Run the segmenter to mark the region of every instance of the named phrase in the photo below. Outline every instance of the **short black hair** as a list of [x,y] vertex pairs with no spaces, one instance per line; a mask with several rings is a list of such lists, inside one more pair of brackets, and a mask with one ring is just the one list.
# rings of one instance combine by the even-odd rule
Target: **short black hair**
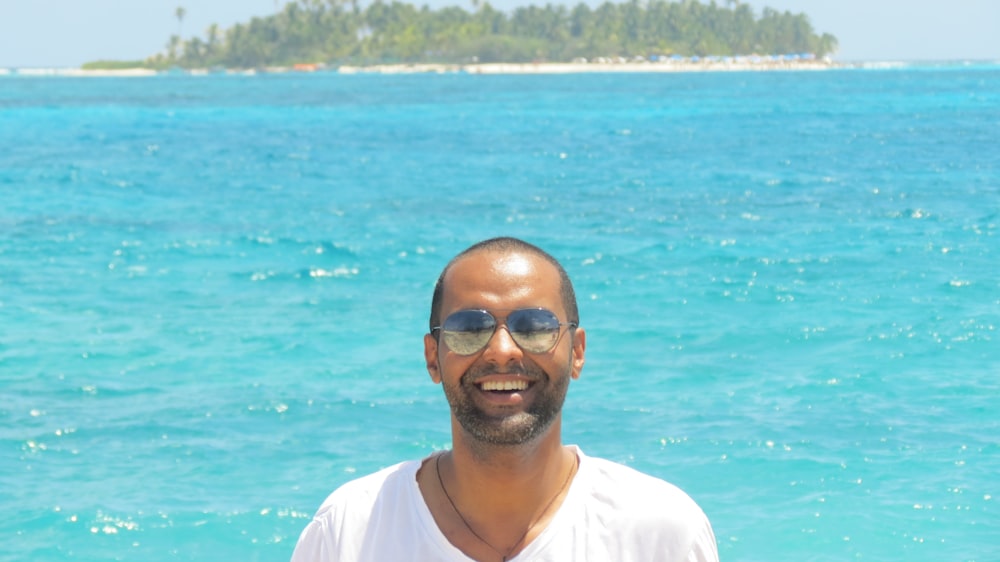
[[514,237],[496,237],[479,242],[469,247],[450,260],[441,273],[436,282],[432,298],[429,327],[433,334],[438,334],[433,329],[441,324],[440,311],[443,298],[445,276],[453,265],[461,259],[471,254],[481,251],[510,252],[520,251],[538,256],[554,266],[558,272],[560,279],[560,295],[570,323],[579,324],[579,316],[577,302],[573,286],[566,271],[557,259],[537,246]]

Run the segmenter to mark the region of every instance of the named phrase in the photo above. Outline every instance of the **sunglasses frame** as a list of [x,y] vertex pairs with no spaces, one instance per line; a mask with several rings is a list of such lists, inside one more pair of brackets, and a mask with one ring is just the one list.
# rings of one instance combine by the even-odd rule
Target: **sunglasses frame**
[[[497,309],[496,312],[507,312],[502,325],[506,328],[511,338],[518,347],[525,352],[535,354],[540,354],[549,352],[557,345],[562,336],[562,327],[578,328],[578,322],[560,322],[558,316],[552,311],[542,307],[526,307],[515,309]],[[458,355],[465,356],[475,355],[486,348],[501,325],[494,313],[488,310],[480,308],[472,308],[455,311],[449,314],[441,324],[431,328],[431,333],[439,332],[442,338],[451,350]],[[512,314],[528,311],[539,311],[549,313],[557,322],[555,330],[557,335],[548,348],[541,350],[527,349],[520,339],[525,332],[511,330],[507,323]],[[483,341],[482,345],[473,351],[463,353],[455,349],[448,341],[448,334],[467,334],[475,332],[447,331],[444,327],[450,318],[458,313],[479,312],[492,320],[493,326]],[[538,332],[548,333],[553,330],[539,330]]]

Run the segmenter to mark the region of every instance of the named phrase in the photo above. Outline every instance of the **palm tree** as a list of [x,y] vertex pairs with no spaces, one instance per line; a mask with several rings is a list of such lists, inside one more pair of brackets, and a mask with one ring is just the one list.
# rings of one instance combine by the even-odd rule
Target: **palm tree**
[[183,20],[186,15],[186,9],[181,6],[178,6],[175,11],[175,16],[178,21],[178,36],[182,36],[182,26]]
[[219,29],[217,24],[214,23],[210,25],[207,31],[207,36],[206,53],[209,58],[214,58],[219,42]]
[[182,43],[180,37],[176,35],[172,35],[169,40],[168,47],[168,56],[171,62],[176,62],[179,54],[180,48]]

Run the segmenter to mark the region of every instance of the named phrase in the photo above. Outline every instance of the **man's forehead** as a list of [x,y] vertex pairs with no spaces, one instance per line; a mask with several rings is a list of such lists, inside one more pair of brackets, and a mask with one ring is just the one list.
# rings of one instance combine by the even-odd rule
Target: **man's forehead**
[[536,275],[548,276],[548,274],[557,275],[556,271],[541,257],[527,252],[511,251],[500,252],[483,250],[459,258],[452,266],[449,271],[449,275],[464,276],[471,273],[480,273],[488,271],[495,276],[505,278],[515,278]]
[[507,253],[494,256],[486,256],[486,258],[491,265],[491,268],[499,274],[513,277],[531,275],[537,268],[539,259],[535,256],[519,253]]
[[559,314],[565,313],[562,275],[560,268],[544,255],[519,249],[481,249],[459,256],[450,263],[441,280],[440,297],[435,314],[446,316],[456,310],[468,308],[505,309],[529,307],[545,307]]

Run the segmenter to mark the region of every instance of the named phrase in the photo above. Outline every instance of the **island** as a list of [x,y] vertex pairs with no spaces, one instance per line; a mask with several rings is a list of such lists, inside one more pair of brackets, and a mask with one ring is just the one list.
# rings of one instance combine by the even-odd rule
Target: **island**
[[[524,6],[507,13],[494,9],[488,2],[472,0],[471,10],[453,6],[436,9],[402,2],[377,0],[362,8],[357,0],[298,0],[286,4],[268,17],[257,17],[224,30],[213,24],[203,35],[184,39],[178,34],[171,36],[163,51],[138,61],[96,61],[83,65],[84,72],[142,75],[151,72],[263,72],[335,70],[344,73],[373,72],[463,72],[477,74],[515,73],[620,72],[829,68],[838,45],[835,36],[815,32],[807,16],[766,8],[759,14],[740,0],[704,4],[696,0],[631,0],[621,3],[606,2],[593,9],[583,2],[571,7],[553,4]],[[180,24],[187,13],[181,6],[175,14]]]

